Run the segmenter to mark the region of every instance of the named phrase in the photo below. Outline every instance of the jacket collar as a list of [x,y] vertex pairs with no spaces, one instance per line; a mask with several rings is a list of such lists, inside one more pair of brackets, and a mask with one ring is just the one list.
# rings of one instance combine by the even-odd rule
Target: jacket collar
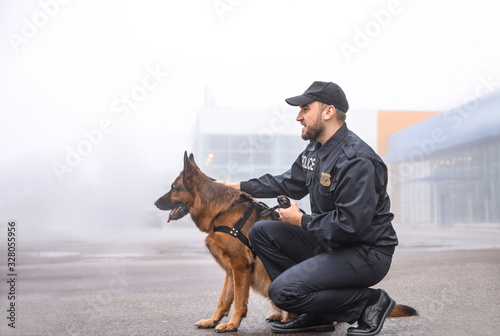
[[322,145],[318,142],[317,141],[316,147],[317,149],[319,146],[318,154],[321,159],[322,159],[332,152],[340,143],[345,136],[347,135],[348,131],[347,125],[344,121],[344,124]]

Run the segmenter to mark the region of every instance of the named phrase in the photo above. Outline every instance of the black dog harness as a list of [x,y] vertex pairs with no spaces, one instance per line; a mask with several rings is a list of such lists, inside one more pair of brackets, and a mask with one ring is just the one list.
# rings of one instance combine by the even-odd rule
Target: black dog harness
[[[256,201],[252,199],[248,199],[244,201],[251,202],[251,205],[245,212],[243,217],[238,220],[236,224],[232,227],[222,226],[217,226],[214,228],[214,232],[223,232],[231,235],[235,237],[241,241],[246,247],[248,247],[253,254],[254,258],[256,257],[256,254],[250,243],[248,239],[241,231],[244,226],[255,209],[259,212],[259,213],[270,207],[262,203]],[[273,212],[272,217],[273,215],[273,219],[275,215]]]

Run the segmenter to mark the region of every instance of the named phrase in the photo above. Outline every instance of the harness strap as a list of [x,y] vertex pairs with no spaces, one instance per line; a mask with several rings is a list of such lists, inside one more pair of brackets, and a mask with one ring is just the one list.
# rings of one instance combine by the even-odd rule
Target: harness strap
[[254,209],[253,203],[246,211],[243,217],[239,219],[237,223],[232,228],[225,226],[218,226],[214,228],[214,232],[223,232],[231,235],[237,238],[246,246],[251,250],[255,259],[256,254],[253,248],[252,248],[248,239],[241,231],[241,230],[248,220],[252,213]]

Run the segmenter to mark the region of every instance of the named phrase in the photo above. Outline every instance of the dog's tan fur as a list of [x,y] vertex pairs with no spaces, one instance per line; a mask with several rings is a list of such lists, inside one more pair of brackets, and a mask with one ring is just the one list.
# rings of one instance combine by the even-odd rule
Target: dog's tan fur
[[[185,206],[185,213],[181,214],[179,218],[186,214],[188,208],[192,219],[199,229],[208,234],[205,240],[206,245],[216,261],[226,272],[223,288],[215,311],[210,318],[197,321],[196,326],[200,328],[216,328],[217,332],[236,331],[242,320],[247,314],[247,307],[250,286],[255,292],[267,297],[271,281],[260,259],[254,257],[251,251],[238,239],[226,233],[213,231],[215,227],[222,226],[233,227],[244,214],[249,201],[253,201],[249,195],[215,182],[201,171],[196,164],[192,154],[188,157],[186,152],[184,158],[184,169],[175,180],[170,191],[159,199],[155,204],[162,210],[172,210],[180,205]],[[268,321],[287,321],[293,319],[297,314],[282,312],[273,305],[275,312],[266,317]],[[270,219],[271,217],[260,218],[255,209],[241,231],[247,238],[250,229],[255,222],[261,219]],[[416,315],[407,310],[407,306],[397,305],[390,317]],[[234,300],[234,311],[228,323],[218,325],[222,318],[228,315]]]

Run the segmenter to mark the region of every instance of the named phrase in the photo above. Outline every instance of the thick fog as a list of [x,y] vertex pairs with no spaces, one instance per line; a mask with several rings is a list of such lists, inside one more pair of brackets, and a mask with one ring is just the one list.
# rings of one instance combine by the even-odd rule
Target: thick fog
[[[377,125],[354,111],[446,111],[465,102],[467,97],[487,95],[500,87],[499,6],[497,1],[290,1],[81,1],[38,0],[0,3],[0,221],[16,219],[25,230],[34,234],[59,230],[96,232],[123,227],[148,227],[165,220],[152,203],[167,190],[181,169],[183,151],[192,151],[196,135],[198,115],[204,106],[232,108],[279,108],[285,106],[284,99],[301,93],[315,80],[333,81],[343,87],[353,112],[348,117],[349,126],[373,146]],[[482,92],[475,92],[480,82],[490,83]]]

